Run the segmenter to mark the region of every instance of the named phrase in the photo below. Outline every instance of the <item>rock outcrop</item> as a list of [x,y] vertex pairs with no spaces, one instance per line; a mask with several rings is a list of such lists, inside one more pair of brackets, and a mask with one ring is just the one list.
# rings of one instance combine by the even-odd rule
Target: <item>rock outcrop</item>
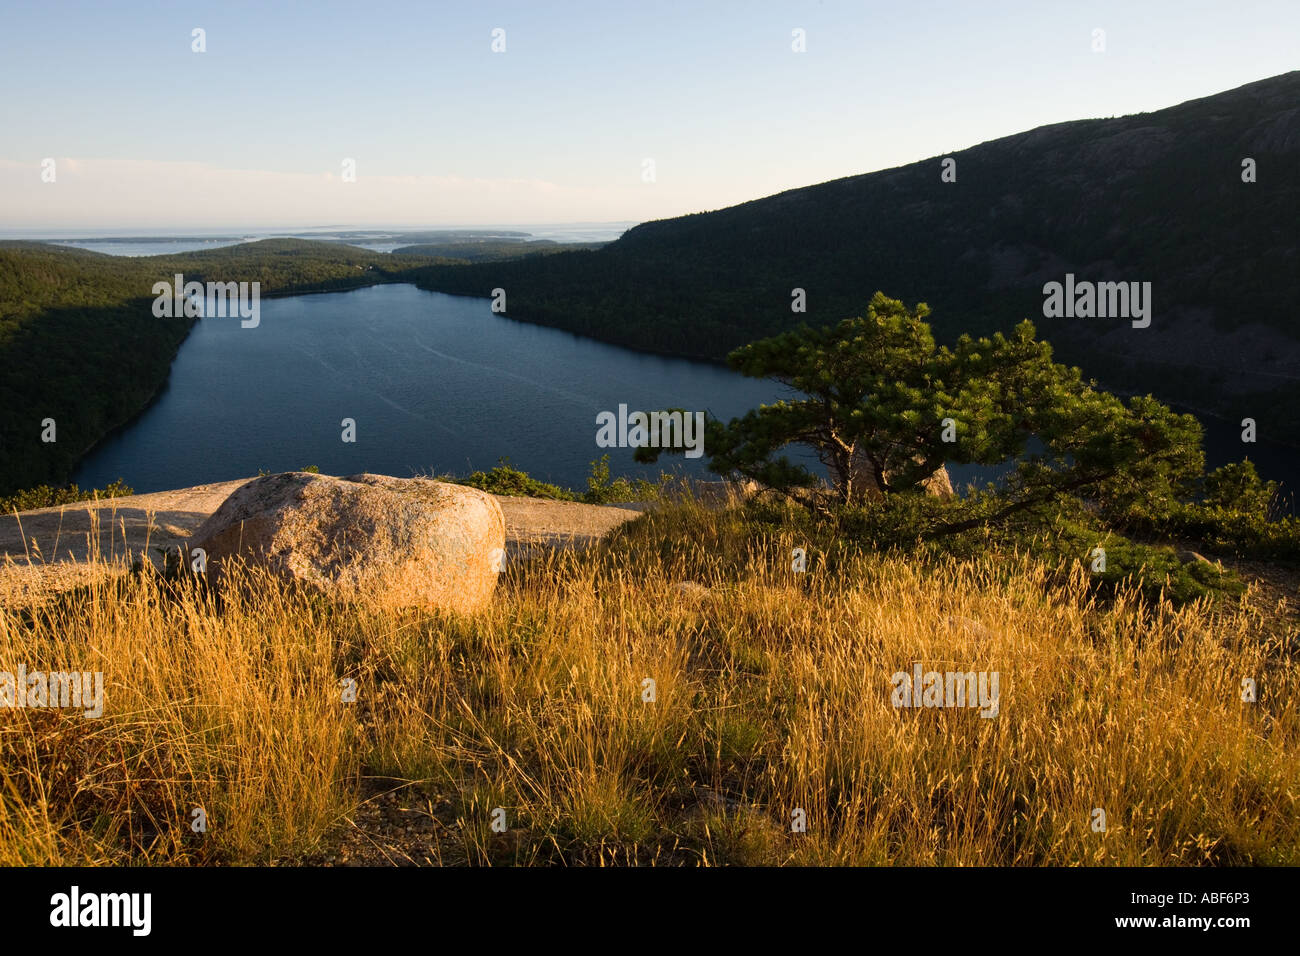
[[219,588],[224,564],[236,558],[269,570],[288,581],[310,585],[335,598],[391,608],[420,607],[470,612],[489,602],[504,556],[505,524],[501,508],[491,496],[475,489],[421,478],[402,479],[365,473],[340,479],[300,471],[260,477],[240,486],[194,533],[188,543],[191,555],[203,548],[210,582]]

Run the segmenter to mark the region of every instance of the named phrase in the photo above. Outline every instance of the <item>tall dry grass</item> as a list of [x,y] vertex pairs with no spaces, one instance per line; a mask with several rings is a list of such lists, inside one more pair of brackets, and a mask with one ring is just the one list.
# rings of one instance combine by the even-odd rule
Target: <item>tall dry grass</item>
[[85,671],[104,673],[104,716],[87,719],[80,710],[0,709],[0,865],[47,864],[258,862],[311,848],[352,807],[358,771],[356,720],[341,703],[335,664],[341,631],[324,623],[319,606],[290,595],[273,580],[260,575],[245,594],[232,593],[219,612],[212,597],[192,587],[174,588],[154,574],[120,577],[102,576],[90,587],[42,607],[0,611],[0,671]]
[[[1002,553],[959,563],[842,552],[831,561],[793,533],[682,505],[643,518],[594,551],[553,553],[508,567],[493,607],[476,615],[390,614],[339,606],[256,579],[218,605],[198,589],[165,585],[152,575],[102,584],[42,611],[0,611],[0,668],[103,670],[108,686],[106,716],[96,721],[56,711],[0,711],[0,863],[256,862],[307,857],[339,839],[372,777],[449,797],[437,855],[446,862],[656,864],[1294,864],[1300,861],[1300,671],[1288,648],[1262,640],[1256,611],[1147,604],[1131,593],[1102,608],[1091,599],[1083,572],[1065,583],[1026,557]],[[926,669],[1000,672],[1000,713],[990,720],[969,709],[894,709],[889,678],[919,660]],[[810,547],[807,573],[790,570],[792,548]],[[357,703],[341,702],[339,679],[357,681]],[[190,830],[193,807],[208,810],[208,832]],[[1241,678],[1257,680],[1258,701],[1242,702]],[[494,833],[491,812],[500,807],[510,829]],[[1091,829],[1093,808],[1106,811],[1105,832]],[[803,810],[807,832],[791,832],[794,811]],[[708,587],[705,593],[675,587],[685,579]]]

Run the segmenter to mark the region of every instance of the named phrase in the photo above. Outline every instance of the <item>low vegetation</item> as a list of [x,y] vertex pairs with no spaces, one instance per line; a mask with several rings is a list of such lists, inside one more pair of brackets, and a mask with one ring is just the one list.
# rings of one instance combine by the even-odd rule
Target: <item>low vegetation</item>
[[[39,609],[0,609],[0,663],[105,674],[105,715],[95,720],[57,709],[0,709],[0,864],[325,862],[352,831],[361,804],[393,792],[424,834],[408,853],[444,863],[1203,865],[1300,863],[1300,673],[1294,644],[1251,604],[1155,601],[1122,582],[1102,598],[1085,567],[1060,568],[996,544],[970,556],[889,554],[821,528],[772,521],[759,505],[716,512],[685,504],[662,504],[591,550],[554,552],[508,566],[492,607],[476,614],[382,613],[329,603],[258,577],[218,602],[202,589],[147,572],[101,582]],[[990,719],[971,709],[895,709],[890,676],[913,666],[1000,673],[1000,710]],[[1242,678],[1257,681],[1258,699],[1243,701]],[[794,571],[791,554],[805,549],[806,571]],[[1095,808],[1106,811],[1105,831],[1094,829]]]
[[656,482],[622,476],[612,477],[608,453],[591,463],[591,472],[587,480],[587,490],[581,493],[535,479],[526,473],[511,466],[507,458],[502,458],[496,467],[487,472],[477,471],[464,478],[448,475],[437,476],[440,480],[466,485],[493,494],[507,496],[522,496],[546,499],[582,502],[592,504],[651,501],[659,499],[672,476],[664,472]]
[[5,514],[92,500],[131,496],[135,492],[119,478],[102,489],[81,489],[75,484],[59,487],[41,485],[20,491],[8,496],[0,496],[0,513]]

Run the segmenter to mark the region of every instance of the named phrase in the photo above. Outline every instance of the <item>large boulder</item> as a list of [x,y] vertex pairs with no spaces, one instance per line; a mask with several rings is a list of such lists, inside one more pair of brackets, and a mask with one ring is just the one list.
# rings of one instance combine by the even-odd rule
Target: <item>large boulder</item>
[[290,581],[313,586],[333,597],[389,608],[417,607],[472,611],[488,603],[504,558],[505,524],[500,506],[491,496],[476,489],[420,478],[403,479],[367,474],[338,478],[299,471],[260,477],[239,487],[193,534],[187,547],[205,550],[209,582],[219,587],[223,563],[235,557],[265,568]]

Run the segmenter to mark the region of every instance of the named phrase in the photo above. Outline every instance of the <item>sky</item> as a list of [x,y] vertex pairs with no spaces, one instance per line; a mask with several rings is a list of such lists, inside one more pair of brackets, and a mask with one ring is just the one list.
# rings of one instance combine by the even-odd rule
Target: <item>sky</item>
[[[217,3],[2,0],[0,21],[0,230],[404,226],[640,221],[720,208],[788,189],[937,156],[1047,123],[1151,111],[1296,69],[1300,63],[1300,1],[1121,0],[1117,2],[895,2],[670,0],[577,2],[311,2],[222,0]],[[195,29],[202,29],[205,52],[195,52]],[[1104,31],[1104,50],[1094,50],[1096,30]]]

